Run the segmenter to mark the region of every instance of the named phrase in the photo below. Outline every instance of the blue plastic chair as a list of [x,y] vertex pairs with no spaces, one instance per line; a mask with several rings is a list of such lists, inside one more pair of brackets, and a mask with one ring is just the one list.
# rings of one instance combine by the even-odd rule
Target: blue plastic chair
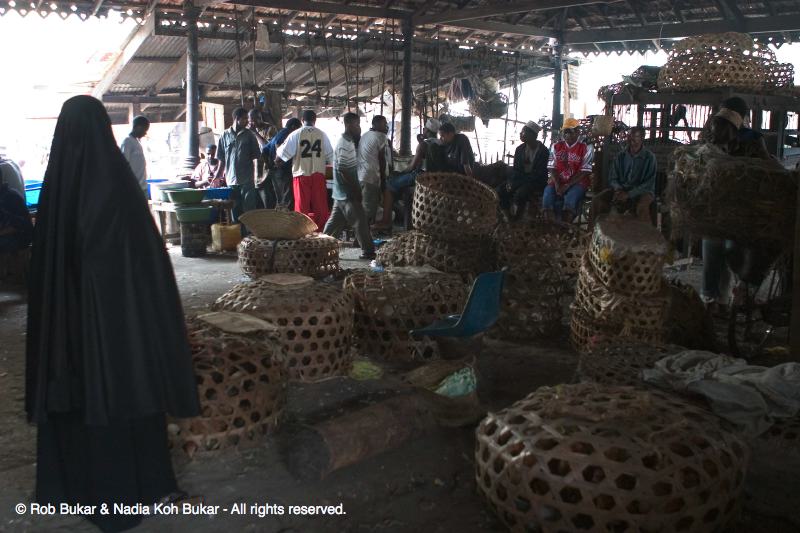
[[424,328],[410,331],[412,337],[418,339],[424,336],[433,337],[454,337],[459,338],[470,337],[486,330],[495,324],[499,317],[502,292],[505,272],[499,271],[480,274],[474,282],[462,314],[458,315],[453,315]]

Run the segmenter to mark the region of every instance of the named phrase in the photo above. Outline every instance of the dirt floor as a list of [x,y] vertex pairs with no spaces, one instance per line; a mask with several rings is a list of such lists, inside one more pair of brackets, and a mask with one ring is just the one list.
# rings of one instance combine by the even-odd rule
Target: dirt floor
[[[136,531],[170,532],[174,531],[213,532],[225,530],[248,532],[486,532],[506,530],[476,494],[473,461],[473,428],[436,430],[404,446],[329,475],[324,481],[305,482],[295,479],[283,465],[276,436],[268,437],[260,447],[242,451],[227,451],[175,465],[180,486],[189,493],[203,496],[205,503],[231,509],[235,503],[291,505],[343,505],[346,517],[312,517],[232,515],[223,512],[215,517],[149,517]],[[90,531],[94,530],[79,518],[17,516],[14,505],[31,501],[35,470],[35,428],[26,423],[23,407],[24,391],[25,295],[17,289],[0,287],[0,428],[0,475],[3,479],[0,491],[0,531]],[[562,340],[550,344],[520,345],[488,340],[477,365],[482,399],[489,409],[499,409],[541,386],[572,381],[578,357],[568,346],[565,328]],[[291,385],[286,422],[290,424],[313,420],[318,413],[332,411],[344,405],[366,404],[396,387],[392,379],[358,381],[348,378],[336,378],[316,385]],[[187,315],[201,311],[235,283],[245,280],[232,256],[185,259],[177,247],[170,250]],[[798,526],[747,510],[735,532],[799,532]],[[355,260],[357,250],[344,251],[343,268],[367,267],[366,262]],[[797,494],[797,485],[784,489]]]

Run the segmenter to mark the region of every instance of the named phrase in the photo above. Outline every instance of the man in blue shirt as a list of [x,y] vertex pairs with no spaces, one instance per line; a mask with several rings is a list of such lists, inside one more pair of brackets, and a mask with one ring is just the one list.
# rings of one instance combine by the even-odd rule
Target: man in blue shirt
[[228,185],[232,188],[234,204],[232,211],[232,217],[234,222],[238,220],[239,216],[243,213],[257,208],[258,198],[255,186],[255,161],[260,158],[261,152],[257,138],[247,127],[248,123],[248,113],[242,108],[238,108],[233,111],[233,125],[223,133],[218,142],[217,157],[221,162],[217,177],[221,177],[223,173]]
[[592,225],[596,220],[598,216],[609,212],[614,205],[620,212],[634,211],[639,220],[648,223],[652,222],[650,210],[655,198],[657,164],[655,155],[643,146],[645,130],[639,126],[631,128],[628,137],[628,143],[624,150],[618,154],[611,165],[609,173],[609,188],[595,197],[592,202]]
[[[292,158],[280,165],[275,164],[277,150],[285,141],[290,134],[302,126],[300,120],[296,118],[291,118],[286,123],[285,127],[278,131],[274,137],[263,147],[262,152],[268,169],[265,187],[272,186],[275,193],[276,203],[278,208],[293,209],[292,174]],[[262,198],[266,204],[266,199]]]

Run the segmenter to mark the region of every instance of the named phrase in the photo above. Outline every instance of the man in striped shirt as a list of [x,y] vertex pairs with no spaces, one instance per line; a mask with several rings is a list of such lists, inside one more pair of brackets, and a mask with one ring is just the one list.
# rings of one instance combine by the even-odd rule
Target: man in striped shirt
[[326,164],[333,160],[333,150],[329,140],[325,133],[315,127],[316,119],[316,113],[311,110],[305,110],[302,115],[303,127],[291,133],[283,144],[279,147],[275,163],[279,166],[285,161],[292,160],[293,183],[295,210],[305,214],[314,220],[318,227],[322,228],[328,220],[329,214],[325,176]]
[[357,238],[362,248],[361,259],[371,259],[375,257],[374,246],[366,214],[362,202],[363,197],[358,178],[358,144],[361,131],[359,117],[354,113],[346,113],[343,118],[345,130],[334,151],[334,160],[333,209],[324,229],[325,234],[336,237],[349,226],[355,230]]

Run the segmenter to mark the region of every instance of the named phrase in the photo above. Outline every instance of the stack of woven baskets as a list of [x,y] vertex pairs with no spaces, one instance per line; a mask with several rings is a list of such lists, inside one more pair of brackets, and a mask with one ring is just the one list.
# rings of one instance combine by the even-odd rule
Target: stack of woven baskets
[[239,218],[254,235],[243,238],[238,248],[239,265],[244,273],[254,279],[266,274],[277,273],[293,273],[322,278],[339,270],[339,240],[317,232],[318,228],[315,223],[307,216],[297,212],[262,209],[249,211]]
[[669,301],[669,293],[665,286],[662,273],[668,250],[667,244],[657,230],[648,224],[622,217],[609,217],[596,224],[590,247],[583,259],[576,289],[576,296],[572,308],[571,328],[573,345],[580,351],[586,351],[601,343],[617,337],[624,337],[644,342],[659,343],[663,341],[665,318]]
[[792,87],[794,74],[792,64],[777,62],[774,52],[765,45],[757,43],[747,34],[730,32],[688,38],[676,43],[670,52],[668,61],[659,73],[658,82],[659,90],[692,91],[719,88],[732,88],[756,92],[773,92]]
[[386,266],[418,266],[429,265],[443,272],[458,274],[465,278],[470,278],[491,268],[493,261],[492,255],[491,236],[497,222],[497,196],[494,190],[474,179],[454,173],[426,173],[417,178],[413,204],[412,218],[415,230],[396,237],[378,251],[378,261]]
[[568,274],[571,250],[567,245],[572,239],[571,231],[563,225],[539,221],[529,224],[500,225],[497,229],[495,236],[499,268],[507,268],[507,274],[502,301],[502,310],[494,332],[499,336],[507,339],[522,340],[552,337],[559,332],[563,313],[561,299],[568,287]]

